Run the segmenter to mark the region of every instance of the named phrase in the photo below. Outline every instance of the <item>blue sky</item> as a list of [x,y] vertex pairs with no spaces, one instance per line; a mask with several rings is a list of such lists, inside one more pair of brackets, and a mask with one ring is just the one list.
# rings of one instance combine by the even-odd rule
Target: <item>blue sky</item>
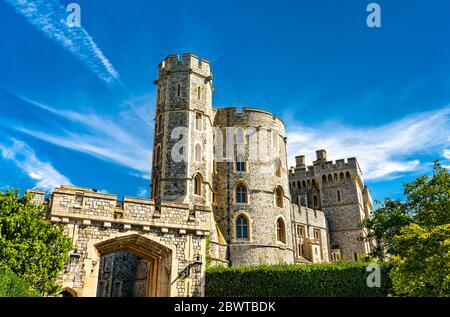
[[295,155],[306,154],[309,164],[313,159],[315,149],[326,148],[331,160],[356,156],[359,161],[374,198],[402,197],[402,183],[431,172],[432,162],[437,159],[450,166],[450,23],[448,18],[450,2],[446,0],[416,1],[377,1],[382,7],[382,28],[367,28],[366,22],[368,1],[282,1],[168,1],[141,1],[78,0],[81,10],[81,28],[68,30],[60,21],[65,17],[64,7],[71,1],[15,0],[0,0],[0,187],[40,188],[48,191],[62,183],[84,186],[119,195],[148,196],[148,191],[155,97],[154,82],[158,63],[168,54],[190,52],[210,60],[214,74],[214,106],[260,107],[282,116],[287,126],[290,165]]

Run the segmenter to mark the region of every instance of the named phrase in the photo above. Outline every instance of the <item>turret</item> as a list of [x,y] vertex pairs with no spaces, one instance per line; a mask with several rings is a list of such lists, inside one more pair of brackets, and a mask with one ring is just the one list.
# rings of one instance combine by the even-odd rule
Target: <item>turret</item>
[[212,145],[212,75],[209,62],[187,52],[179,59],[178,55],[170,55],[158,66],[158,79],[154,82],[157,86],[157,99],[156,104],[153,160],[152,173],[152,198],[163,201],[170,201],[200,205],[211,205],[212,161],[213,150]]

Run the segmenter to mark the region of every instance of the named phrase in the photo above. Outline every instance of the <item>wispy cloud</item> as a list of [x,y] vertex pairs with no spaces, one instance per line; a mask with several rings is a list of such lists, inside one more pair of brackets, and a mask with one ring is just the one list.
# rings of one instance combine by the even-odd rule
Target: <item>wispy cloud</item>
[[[87,154],[103,160],[115,163],[129,168],[131,174],[148,180],[151,163],[151,126],[145,117],[151,117],[150,106],[151,99],[148,95],[140,98],[136,97],[123,103],[127,109],[113,119],[87,111],[79,112],[52,107],[21,97],[21,99],[74,125],[74,129],[68,130],[61,126],[54,131],[48,132],[21,126],[14,127],[16,130],[52,144]],[[134,106],[130,111],[130,103]]]
[[294,157],[304,153],[310,163],[314,158],[315,149],[323,148],[327,149],[328,159],[340,159],[352,156],[356,156],[367,179],[374,180],[392,179],[398,177],[401,173],[418,171],[424,165],[419,159],[419,155],[442,153],[450,155],[450,151],[442,152],[450,144],[448,135],[450,130],[450,106],[439,110],[413,114],[397,121],[376,127],[362,128],[354,128],[334,123],[315,128],[310,128],[298,123],[288,123],[288,144],[289,162],[294,165]]
[[148,198],[149,194],[149,190],[148,189],[143,187],[139,187],[138,194],[137,192],[137,197],[146,198]]
[[4,144],[0,144],[0,152],[3,158],[3,159],[12,161],[20,169],[36,182],[35,188],[47,191],[52,191],[56,187],[62,184],[70,185],[71,183],[69,179],[60,173],[53,167],[51,163],[41,161],[36,155],[33,149],[23,142],[15,139],[11,139],[12,145],[8,146]]
[[24,16],[30,24],[41,31],[50,39],[56,42],[70,52],[81,61],[94,73],[102,80],[108,84],[113,84],[119,81],[119,74],[94,41],[93,39],[83,27],[75,27],[69,28],[66,23],[68,13],[62,5],[56,0],[4,0],[10,5],[20,14]]

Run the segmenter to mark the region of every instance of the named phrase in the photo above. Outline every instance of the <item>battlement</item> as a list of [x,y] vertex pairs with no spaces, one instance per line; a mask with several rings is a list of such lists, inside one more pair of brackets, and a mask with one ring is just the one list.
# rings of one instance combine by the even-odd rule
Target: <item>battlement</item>
[[[286,126],[280,116],[275,115],[271,112],[262,109],[256,108],[245,107],[241,108],[233,107],[225,107],[223,108],[215,108],[216,114],[216,118],[231,118],[232,121],[241,119],[245,119],[249,126],[259,127],[260,126],[265,126],[265,124],[252,124],[252,119],[259,119],[256,121],[261,121],[270,122],[274,121],[278,124],[284,128]],[[219,121],[219,125],[221,124]]]
[[166,74],[170,72],[192,72],[205,77],[206,78],[212,76],[210,65],[209,61],[205,59],[199,59],[199,57],[193,54],[189,53],[183,54],[181,60],[178,54],[173,54],[166,57],[165,60],[160,63],[158,67],[158,77],[161,78]]

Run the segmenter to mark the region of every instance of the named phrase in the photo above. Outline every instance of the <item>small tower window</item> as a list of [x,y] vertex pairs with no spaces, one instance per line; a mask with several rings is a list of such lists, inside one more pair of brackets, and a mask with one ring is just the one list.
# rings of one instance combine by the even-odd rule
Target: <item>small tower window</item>
[[278,186],[275,190],[276,206],[282,208],[283,208],[283,200],[284,196],[283,191],[281,187],[282,186]]
[[274,161],[274,164],[275,176],[280,177],[281,177],[281,160],[278,158],[277,157]]
[[341,194],[339,190],[337,190],[337,201],[340,202],[341,202]]
[[154,199],[155,198],[159,196],[159,181],[158,177],[155,177],[153,181],[153,191],[152,195]]
[[285,225],[284,221],[280,216],[277,221],[277,241],[284,243],[286,243]]
[[155,154],[155,158],[154,165],[157,165],[161,163],[161,146],[159,143],[156,148]]
[[236,171],[239,172],[245,172],[246,170],[246,162],[244,157],[242,156],[244,155],[238,155],[236,159]]
[[201,86],[197,87],[197,99],[200,100],[201,100],[201,87],[199,87]]
[[180,97],[181,95],[181,84],[178,84],[177,87],[177,96]]
[[157,130],[158,134],[162,132],[163,128],[163,116],[164,115],[160,114],[157,119]]
[[203,130],[202,129],[202,115],[200,113],[196,113],[195,124],[195,129],[199,131]]
[[201,162],[202,160],[202,148],[200,144],[196,144],[195,149],[195,161],[197,162]]
[[240,240],[247,240],[249,239],[248,220],[244,215],[239,215],[236,221],[236,238]]
[[197,174],[194,178],[194,194],[200,196],[201,194],[202,176],[199,174]]
[[236,188],[236,202],[239,203],[246,203],[248,202],[247,195],[247,189],[246,185],[242,184],[239,184]]
[[314,195],[313,198],[313,203],[314,207],[318,207],[318,199],[316,195]]
[[346,178],[349,179],[351,178],[350,174],[347,170],[346,174]]
[[322,177],[322,182],[325,183],[327,182],[327,178],[324,174]]

